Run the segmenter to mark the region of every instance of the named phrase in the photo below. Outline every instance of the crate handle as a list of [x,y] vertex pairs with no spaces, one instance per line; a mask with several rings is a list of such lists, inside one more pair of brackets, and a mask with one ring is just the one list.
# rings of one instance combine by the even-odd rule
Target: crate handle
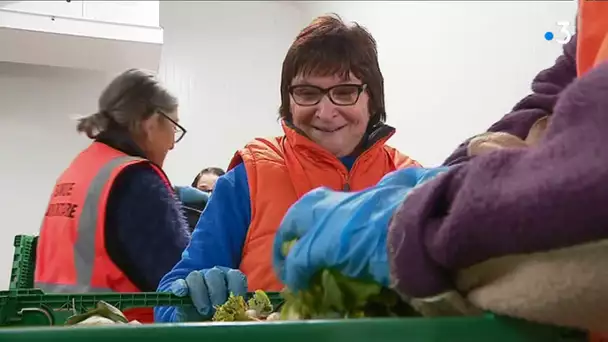
[[54,320],[51,314],[46,310],[39,308],[22,308],[18,313],[18,315],[24,316],[22,315],[26,312],[37,312],[41,313],[48,319],[49,325],[50,326],[52,326]]

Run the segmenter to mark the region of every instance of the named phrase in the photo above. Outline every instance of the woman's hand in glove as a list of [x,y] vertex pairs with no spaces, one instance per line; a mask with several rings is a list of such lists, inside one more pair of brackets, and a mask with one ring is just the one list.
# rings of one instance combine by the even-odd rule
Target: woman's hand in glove
[[[426,169],[422,168],[408,168],[388,174],[375,186],[363,191],[346,193],[325,188],[318,188],[305,195],[289,209],[281,224],[276,236],[273,250],[274,268],[279,278],[291,291],[306,290],[313,275],[324,268],[334,269],[348,277],[372,280],[385,286],[389,285],[389,264],[387,258],[387,232],[390,220],[395,210],[416,186],[432,178],[447,168]],[[285,257],[284,253],[284,244],[298,239]]]
[[190,295],[196,311],[182,308],[177,309],[178,321],[196,321],[211,318],[215,312],[214,307],[224,304],[227,300],[230,293],[236,296],[245,296],[247,291],[247,283],[246,276],[239,270],[218,266],[210,269],[206,269],[199,271],[193,271],[184,279],[177,279],[171,286],[171,292],[176,295],[182,297]]

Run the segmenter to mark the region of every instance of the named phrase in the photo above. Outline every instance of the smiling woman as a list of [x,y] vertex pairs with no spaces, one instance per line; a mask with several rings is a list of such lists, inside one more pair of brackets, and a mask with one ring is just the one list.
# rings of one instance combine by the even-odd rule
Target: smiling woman
[[[302,77],[295,78],[295,84],[289,87],[293,101],[291,113],[294,124],[298,127],[310,138],[333,154],[338,157],[344,157],[352,153],[361,142],[361,139],[365,132],[369,121],[369,112],[367,108],[367,101],[358,102],[361,95],[367,100],[369,96],[363,92],[366,88],[367,84],[361,84],[360,80],[353,75],[349,75],[346,83],[338,77],[312,77],[306,80]],[[332,84],[326,88],[318,86],[322,84]]]
[[228,293],[243,294],[248,287],[252,290],[278,291],[283,287],[272,270],[272,249],[275,233],[288,208],[299,198],[309,191],[319,187],[328,187],[336,190],[355,191],[374,186],[386,173],[419,164],[385,143],[395,133],[395,129],[385,124],[383,77],[379,68],[375,39],[359,24],[347,25],[337,16],[324,16],[316,19],[299,34],[288,51],[283,63],[281,85],[282,102],[279,110],[284,136],[255,139],[236,153],[226,174],[217,180],[213,194],[194,231],[191,242],[183,254],[182,260],[162,279],[159,291],[171,291],[178,295],[190,294],[198,312],[187,312],[174,308],[156,308],[156,321],[200,320],[201,316],[210,317],[214,306],[225,303]]
[[[341,157],[359,153],[364,150],[364,136],[372,131],[374,126],[385,121],[383,77],[378,65],[376,43],[373,37],[363,28],[356,24],[349,28],[338,17],[326,16],[317,19],[301,32],[288,52],[284,62],[281,87],[282,99],[280,114],[283,119],[290,122],[309,138],[336,156]],[[392,134],[387,131],[385,135]]]

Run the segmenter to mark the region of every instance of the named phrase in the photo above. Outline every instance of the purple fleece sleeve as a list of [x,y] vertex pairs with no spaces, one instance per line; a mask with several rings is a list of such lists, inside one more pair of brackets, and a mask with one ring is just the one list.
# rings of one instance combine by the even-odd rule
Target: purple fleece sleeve
[[389,248],[392,278],[398,291],[407,296],[420,298],[438,294],[453,288],[451,280],[455,271],[495,257],[549,250],[578,244],[608,237],[608,211],[605,207],[608,200],[608,63],[604,63],[567,87],[558,101],[546,134],[537,146],[527,149],[500,150],[474,158],[468,162],[453,167],[448,171],[413,191],[394,215],[389,231]]
[[[562,55],[558,58],[553,66],[540,72],[533,80],[532,85],[532,93],[516,104],[511,113],[505,115],[502,119],[491,126],[488,130],[490,132],[506,132],[525,139],[532,125],[540,118],[552,113],[560,92],[575,79],[577,75],[576,66],[576,35],[569,43],[564,46]],[[445,161],[443,165],[454,165],[459,163],[468,159],[467,152],[468,139],[455,150]]]

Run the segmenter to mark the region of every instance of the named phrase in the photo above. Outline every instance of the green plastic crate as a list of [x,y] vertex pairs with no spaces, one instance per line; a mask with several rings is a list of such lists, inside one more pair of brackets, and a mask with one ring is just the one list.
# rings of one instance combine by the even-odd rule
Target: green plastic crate
[[[191,306],[192,302],[189,297],[183,298],[167,293],[152,292],[148,293],[98,293],[76,294],[45,294],[41,289],[31,289],[29,290],[18,290],[0,291],[0,327],[19,326],[42,326],[63,325],[70,316],[84,313],[94,308],[99,301],[103,300],[121,310],[132,308],[141,308],[163,306]],[[282,301],[279,293],[267,293],[276,308]],[[249,292],[248,297],[253,294]]]
[[[164,293],[44,294],[40,289],[32,289],[35,264],[35,252],[37,237],[20,235],[15,237],[15,253],[11,278],[11,291],[0,291],[0,328],[0,342],[42,342],[51,341],[74,342],[136,342],[164,342],[170,340],[191,341],[202,340],[230,342],[273,340],[288,340],[292,342],[450,342],[572,342],[587,341],[587,334],[577,331],[532,323],[521,320],[489,314],[479,317],[427,318],[376,319],[340,320],[332,321],[302,321],[250,323],[198,323],[176,324],[92,326],[80,327],[61,327],[68,317],[77,313],[82,313],[95,306],[100,299],[122,310],[127,308],[182,305],[191,305],[190,300]],[[279,294],[269,294],[275,306],[281,302]]]
[[545,326],[532,324],[513,319],[489,316],[483,317],[442,318],[430,319],[419,318],[407,319],[362,319],[327,321],[278,321],[258,323],[211,323],[136,325],[123,325],[80,327],[64,327],[33,329],[0,329],[0,342],[49,342],[53,341],[72,342],[155,342],[178,341],[211,341],[234,342],[252,341],[333,342],[347,341],[352,342],[572,342],[585,341],[585,334],[575,334]]
[[36,256],[37,236],[17,235],[14,239],[14,252],[9,289],[33,289],[35,264]]

